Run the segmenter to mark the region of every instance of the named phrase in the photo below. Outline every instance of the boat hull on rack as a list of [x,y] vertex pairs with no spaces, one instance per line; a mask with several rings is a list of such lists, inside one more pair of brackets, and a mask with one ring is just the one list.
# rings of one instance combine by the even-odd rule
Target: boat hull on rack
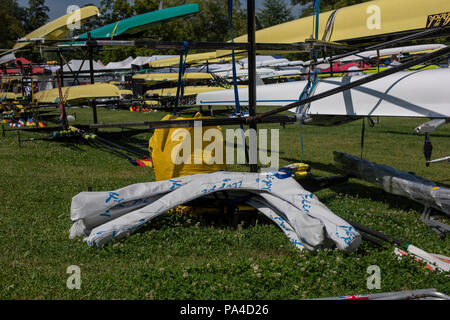
[[[291,112],[304,111],[309,115],[319,115],[357,117],[366,116],[446,118],[450,117],[450,91],[447,86],[450,81],[450,69],[441,69],[410,71],[400,72],[349,90],[313,102],[304,110],[290,109]],[[284,106],[298,101],[301,93],[307,84],[307,81],[295,81],[257,86],[257,106]],[[202,93],[197,96],[196,104],[208,106],[223,105],[235,105],[234,90],[225,90]],[[313,96],[360,79],[365,76],[346,77],[319,79]],[[239,91],[240,105],[248,105],[248,89],[242,87]]]

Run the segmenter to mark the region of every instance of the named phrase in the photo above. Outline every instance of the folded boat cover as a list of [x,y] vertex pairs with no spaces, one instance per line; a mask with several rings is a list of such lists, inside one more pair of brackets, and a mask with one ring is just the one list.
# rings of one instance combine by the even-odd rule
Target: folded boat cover
[[147,222],[175,207],[201,197],[213,199],[217,197],[231,201],[239,200],[255,208],[275,222],[295,246],[300,249],[314,250],[336,247],[340,250],[351,251],[357,248],[361,241],[361,236],[352,226],[333,213],[310,192],[304,189],[286,172],[250,173],[220,171],[213,173],[190,175],[163,181],[134,184],[117,190],[106,192],[82,192],[73,197],[71,207],[71,219],[74,223],[70,231],[70,238],[83,235],[89,246],[101,246],[113,240],[122,238],[138,229]]

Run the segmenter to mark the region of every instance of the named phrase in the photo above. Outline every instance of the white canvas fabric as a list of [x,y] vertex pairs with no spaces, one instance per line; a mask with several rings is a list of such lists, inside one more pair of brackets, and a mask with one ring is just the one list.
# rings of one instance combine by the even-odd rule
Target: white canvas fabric
[[124,69],[126,70],[131,69],[131,65],[134,59],[134,58],[130,56],[126,59],[121,61],[113,62],[109,62],[105,67],[105,69]]
[[340,250],[351,251],[357,248],[362,240],[357,230],[332,212],[310,192],[306,190],[285,172],[249,173],[218,171],[214,173],[191,175],[158,182],[140,183],[109,192],[82,192],[73,197],[71,207],[71,219],[74,223],[70,231],[70,238],[83,235],[89,246],[101,246],[113,240],[122,238],[140,228],[143,224],[177,206],[201,197],[224,196],[224,191],[228,200],[242,199],[247,204],[254,207],[277,224],[293,244],[301,250],[317,250],[336,247]]
[[[73,59],[68,62],[68,64],[64,65],[63,68],[63,72],[69,72],[72,70],[73,72],[84,71],[89,71],[90,69],[90,65],[89,60],[81,60]],[[94,61],[93,62],[93,69],[96,70],[101,70],[105,68],[105,67]],[[81,66],[81,71],[80,69]]]

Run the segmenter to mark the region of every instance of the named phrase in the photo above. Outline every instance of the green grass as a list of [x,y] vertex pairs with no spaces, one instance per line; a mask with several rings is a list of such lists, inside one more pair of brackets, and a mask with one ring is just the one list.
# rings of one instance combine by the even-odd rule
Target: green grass
[[[310,253],[291,248],[288,240],[277,226],[266,223],[240,228],[232,228],[227,225],[209,222],[201,217],[166,214],[156,219],[125,240],[113,243],[102,248],[90,248],[81,239],[73,240],[68,239],[70,225],[69,212],[72,197],[91,186],[96,191],[111,190],[135,183],[155,180],[152,169],[132,166],[129,162],[110,153],[87,145],[45,141],[23,142],[19,148],[16,133],[8,131],[0,141],[0,252],[0,299],[296,299],[431,288],[450,294],[448,275],[423,269],[409,259],[398,260],[391,247],[379,248],[365,241],[356,252],[348,254],[333,250]],[[346,183],[317,193],[318,198],[337,214],[414,244],[427,251],[450,255],[450,240],[440,240],[434,232],[420,222],[421,206],[407,199],[387,194],[377,187],[356,178]],[[405,171],[412,171],[425,178],[450,185],[449,164],[443,163],[425,167],[422,151],[424,137],[413,134],[413,129],[425,119],[392,119],[383,119],[373,128],[367,127],[363,157],[375,162],[386,164]],[[326,176],[339,174],[334,167],[333,150],[360,156],[361,120],[336,127],[303,127],[304,161],[312,165],[312,174]],[[293,124],[280,131],[280,166],[298,161],[300,156],[300,129]],[[162,119],[164,113],[136,113],[106,110],[99,108],[99,121],[108,122]],[[450,130],[449,126],[439,129],[432,137],[434,158],[447,156],[450,149]],[[71,264],[81,267],[81,290],[70,290],[66,287],[67,269]],[[381,290],[368,290],[366,270],[371,264],[381,267]],[[78,123],[90,123],[91,113],[90,109],[69,109],[69,114],[76,113]],[[145,144],[152,133],[146,132],[133,136],[133,143]],[[44,136],[37,133],[21,133],[22,138]],[[234,165],[228,170],[247,171],[244,166]],[[275,124],[265,128],[279,128]]]

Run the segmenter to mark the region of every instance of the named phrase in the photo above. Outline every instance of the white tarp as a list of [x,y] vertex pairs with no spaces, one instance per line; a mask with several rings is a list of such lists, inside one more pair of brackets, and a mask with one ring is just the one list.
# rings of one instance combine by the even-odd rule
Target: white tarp
[[158,182],[140,183],[109,192],[83,192],[73,197],[71,207],[71,219],[74,223],[70,231],[70,238],[83,235],[90,246],[101,246],[113,240],[122,238],[138,229],[147,222],[175,207],[201,197],[223,196],[225,190],[228,198],[232,199],[245,197],[245,202],[257,209],[275,222],[295,246],[301,250],[317,250],[327,247],[336,247],[340,250],[349,251],[355,250],[361,242],[361,236],[351,225],[333,213],[310,192],[304,189],[286,172],[254,173],[245,173],[220,171],[215,173],[191,175]]
[[[274,55],[258,55],[255,57],[256,63],[256,67],[273,66],[275,66],[282,63],[287,63],[290,61],[289,60],[280,56]],[[244,58],[240,60],[239,59],[238,64],[242,65],[243,68],[248,69],[248,58]]]
[[[74,60],[70,60],[67,64],[63,66],[63,71],[65,72],[69,72],[74,71],[72,72],[85,71],[89,71],[90,69],[90,65],[89,60],[84,60],[72,59]],[[93,62],[93,69],[96,70],[100,70],[105,69],[105,67],[94,61]]]
[[105,69],[111,69],[109,70],[115,69],[113,70],[119,69],[123,69],[127,70],[131,69],[131,65],[134,59],[132,56],[131,56],[126,59],[121,61],[115,62],[109,62],[105,67]]
[[132,65],[142,66],[150,62],[151,61],[173,57],[178,57],[174,55],[154,55],[152,56],[136,56],[138,57],[134,58],[131,56],[124,60],[120,61],[113,62],[109,62],[105,67],[105,69],[121,69],[128,70],[132,69]]

